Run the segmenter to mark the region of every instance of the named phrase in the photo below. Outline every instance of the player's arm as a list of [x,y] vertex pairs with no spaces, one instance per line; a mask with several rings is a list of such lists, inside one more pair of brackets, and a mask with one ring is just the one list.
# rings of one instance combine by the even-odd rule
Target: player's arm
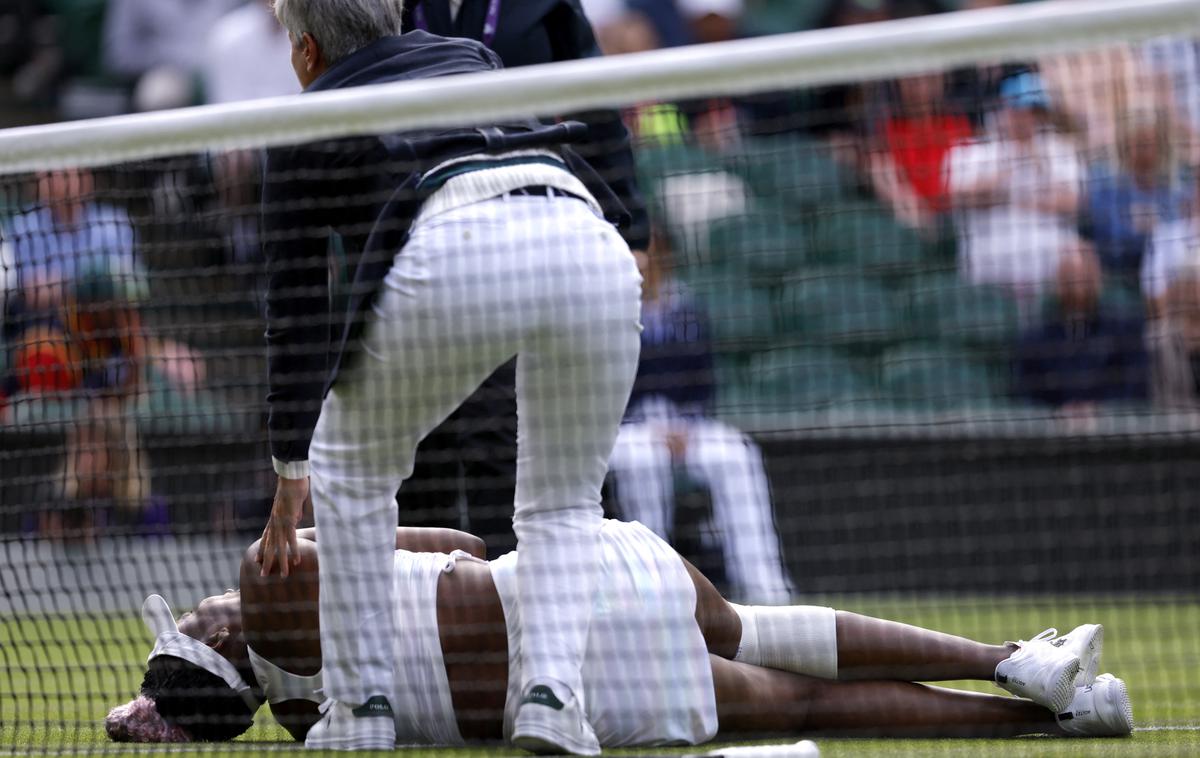
[[[315,674],[321,667],[318,615],[318,558],[315,543],[299,535],[298,544],[301,562],[285,578],[277,572],[263,577],[257,559],[260,540],[252,543],[243,556],[240,572],[240,584],[243,628],[247,643],[257,652],[288,671],[302,675]],[[303,741],[307,732],[320,718],[317,704],[304,700],[290,700],[270,705],[272,714],[296,741]],[[288,630],[285,638],[277,634],[278,630]]]
[[[456,550],[461,550],[475,557],[482,559],[486,559],[486,544],[482,539],[474,535],[457,530],[442,528],[397,527],[395,537],[395,549],[413,552],[431,552],[450,553]],[[314,527],[297,530],[297,537],[302,540],[317,542],[317,532]]]
[[328,225],[323,223],[324,211],[338,200],[329,197],[321,181],[306,180],[306,154],[303,149],[271,151],[268,157],[262,200],[263,248],[268,276],[267,284],[268,426],[276,472],[292,480],[307,476],[308,449],[318,417],[326,377],[329,330],[329,289],[327,267]]

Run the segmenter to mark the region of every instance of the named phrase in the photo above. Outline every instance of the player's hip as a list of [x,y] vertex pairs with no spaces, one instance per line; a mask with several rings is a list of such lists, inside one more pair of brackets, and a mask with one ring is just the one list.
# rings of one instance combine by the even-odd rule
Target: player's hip
[[[606,521],[601,531],[603,579],[595,596],[583,667],[585,709],[603,746],[674,744],[696,744],[713,738],[717,727],[714,690],[707,647],[695,618],[696,595],[694,586],[679,554],[641,524]],[[505,734],[509,735],[520,692],[522,630],[520,608],[516,594],[517,553],[491,561],[491,571],[504,609],[509,641],[509,694],[505,717]]]

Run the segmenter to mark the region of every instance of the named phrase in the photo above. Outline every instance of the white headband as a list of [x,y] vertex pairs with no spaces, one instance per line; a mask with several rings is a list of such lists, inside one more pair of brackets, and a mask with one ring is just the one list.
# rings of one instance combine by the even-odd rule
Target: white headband
[[189,662],[218,677],[238,693],[252,712],[256,712],[261,704],[234,665],[207,645],[180,632],[170,607],[162,596],[154,594],[145,599],[142,609],[142,618],[155,639],[155,645],[147,659],[147,663],[159,656],[173,656]]

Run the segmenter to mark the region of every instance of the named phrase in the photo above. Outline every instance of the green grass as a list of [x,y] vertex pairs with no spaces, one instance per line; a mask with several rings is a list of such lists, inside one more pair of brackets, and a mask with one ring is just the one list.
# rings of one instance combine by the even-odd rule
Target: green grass
[[[1012,740],[819,740],[823,756],[969,755],[973,758],[1033,756],[1163,756],[1200,754],[1200,732],[1177,729],[1200,726],[1200,601],[1165,598],[939,598],[882,597],[878,598],[809,598],[810,601],[990,641],[1032,636],[1051,623],[1063,631],[1079,623],[1098,620],[1107,626],[1103,668],[1124,678],[1129,684],[1139,728],[1153,727],[1127,740],[1057,740],[1037,737]],[[129,699],[136,691],[150,642],[138,617],[90,615],[0,620],[0,752],[40,752],[73,753],[88,751],[162,753],[162,746],[132,747],[111,745],[100,726],[108,707]],[[183,752],[252,752],[294,748],[264,708],[255,727],[232,746]],[[520,754],[494,749],[421,751],[444,758]],[[699,751],[693,750],[613,751],[625,755],[669,755]],[[988,693],[996,690],[986,683],[970,682],[952,685]]]

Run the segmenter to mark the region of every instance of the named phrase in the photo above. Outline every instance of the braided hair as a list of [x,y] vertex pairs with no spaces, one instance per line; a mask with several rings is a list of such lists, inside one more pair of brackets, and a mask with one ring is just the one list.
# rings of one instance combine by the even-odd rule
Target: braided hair
[[[208,742],[230,741],[247,731],[252,724],[254,714],[239,694],[219,677],[185,660],[172,656],[159,656],[150,661],[141,688],[141,694],[155,703],[156,709],[167,724],[184,729],[195,741]],[[254,681],[253,673],[241,672],[248,681]]]

